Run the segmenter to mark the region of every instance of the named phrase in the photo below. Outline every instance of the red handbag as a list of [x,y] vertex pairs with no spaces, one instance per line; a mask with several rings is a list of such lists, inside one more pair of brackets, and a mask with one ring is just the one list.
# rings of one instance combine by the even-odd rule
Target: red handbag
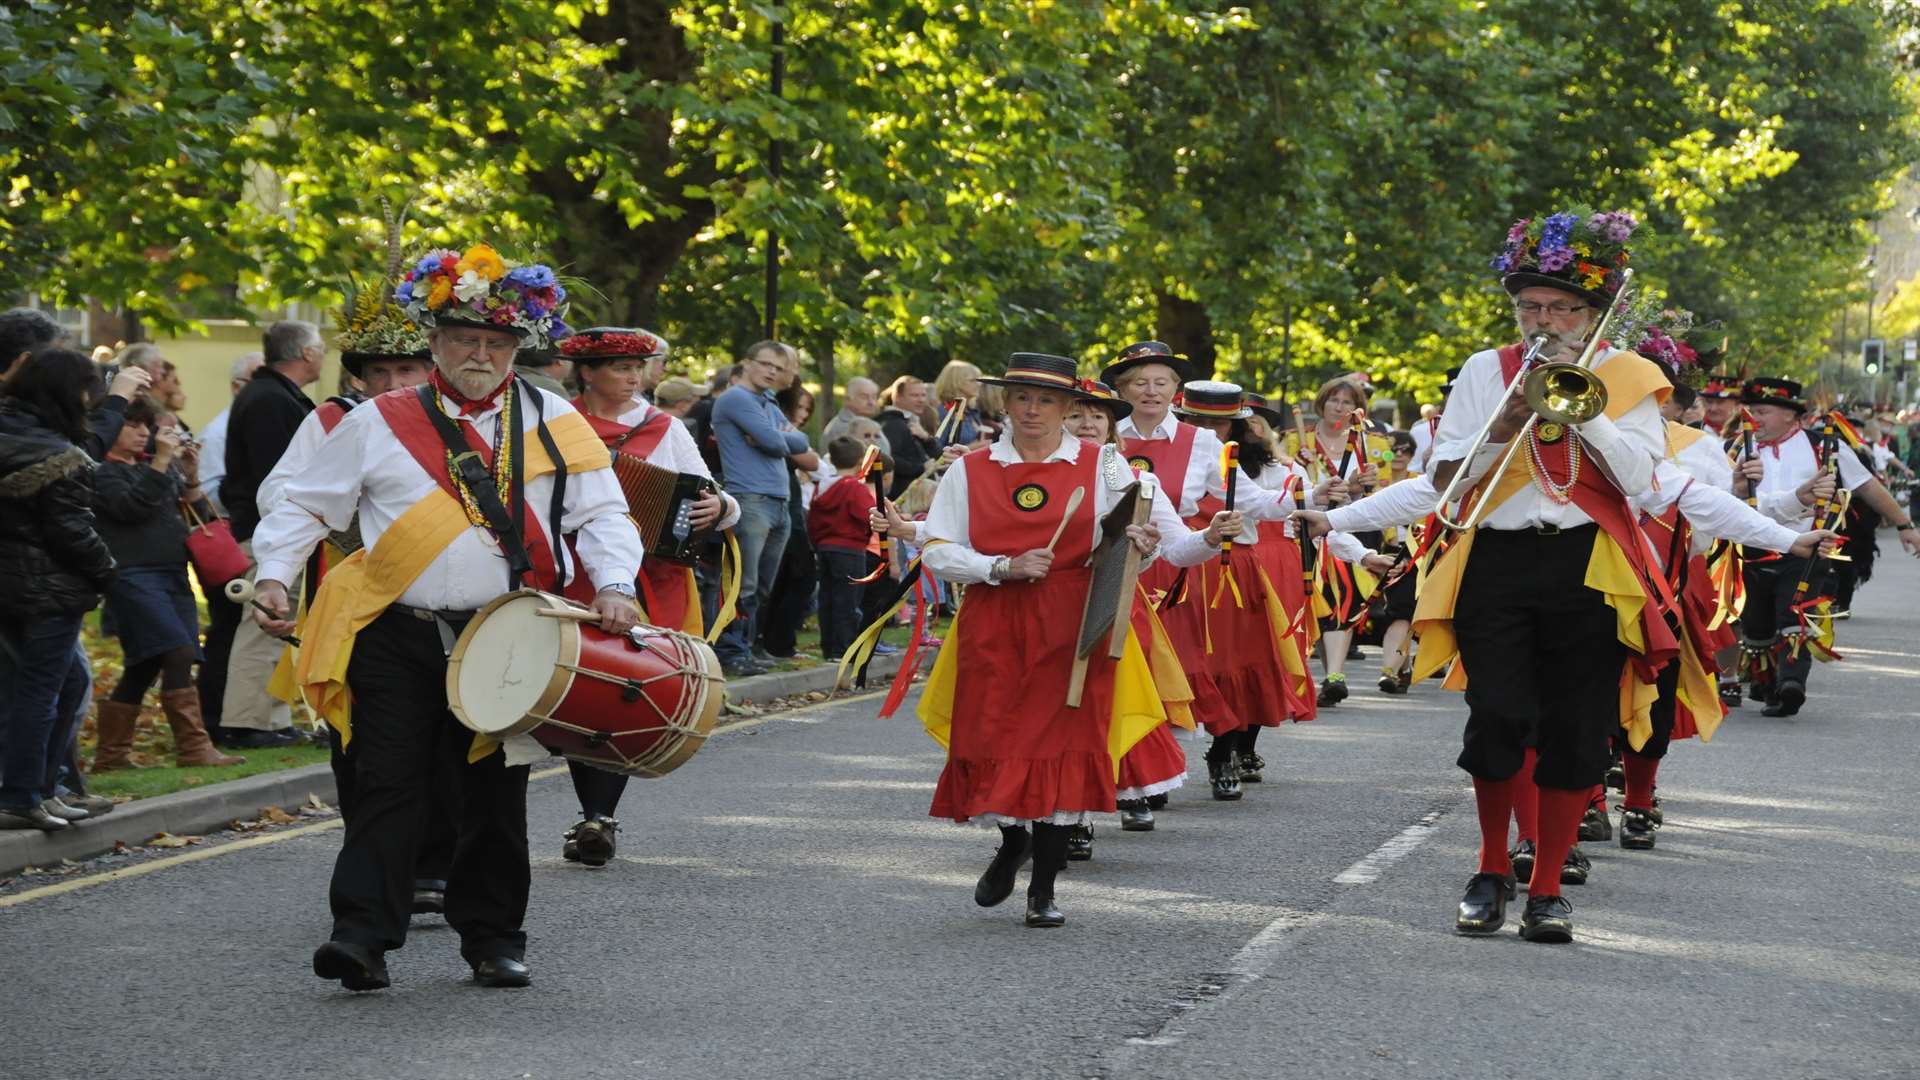
[[245,576],[252,562],[232,534],[229,522],[222,518],[203,519],[189,502],[181,501],[181,511],[190,529],[185,541],[189,556],[203,589],[210,592],[219,590],[231,581]]

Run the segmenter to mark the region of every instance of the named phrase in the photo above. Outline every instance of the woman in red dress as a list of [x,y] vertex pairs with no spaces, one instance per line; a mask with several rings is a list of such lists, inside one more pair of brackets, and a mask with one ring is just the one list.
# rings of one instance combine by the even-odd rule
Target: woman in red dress
[[[663,469],[709,477],[710,473],[686,425],[639,397],[649,365],[667,354],[663,340],[645,330],[598,327],[577,332],[560,343],[560,354],[573,362],[580,395],[572,402],[615,455],[631,455]],[[629,777],[570,760],[568,765],[583,818],[568,830],[563,843],[563,858],[601,867],[613,857],[618,821],[613,817]],[[690,566],[650,558],[643,561],[635,587],[646,624],[703,635],[702,617]],[[690,521],[694,528],[730,528],[739,517],[739,506],[728,496],[715,490],[694,503]],[[582,574],[570,585],[591,590]]]
[[[1060,926],[1065,918],[1054,902],[1054,878],[1065,863],[1070,827],[1115,807],[1115,759],[1166,717],[1140,646],[1132,637],[1118,662],[1097,649],[1088,662],[1080,706],[1066,705],[1079,627],[1091,579],[1089,563],[1100,518],[1115,506],[1135,479],[1118,453],[1084,443],[1062,427],[1067,406],[1081,394],[1072,359],[1024,353],[1012,356],[1006,376],[988,381],[1007,388],[1008,427],[994,444],[961,457],[942,480],[926,522],[925,566],[944,580],[971,585],[920,704],[921,719],[950,752],[929,812],[935,817],[1000,826],[1003,843],[975,889],[975,903],[994,907],[1011,894],[1019,866],[1033,857],[1025,923],[1034,927]],[[1128,526],[1127,536],[1144,554],[1157,551],[1159,531],[1150,526]],[[1203,533],[1188,533],[1173,542],[1170,558],[1207,543]]]

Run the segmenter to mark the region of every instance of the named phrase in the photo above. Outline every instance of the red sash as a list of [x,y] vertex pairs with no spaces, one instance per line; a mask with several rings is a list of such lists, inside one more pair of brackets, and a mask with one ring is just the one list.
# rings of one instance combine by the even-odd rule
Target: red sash
[[[429,476],[449,495],[460,500],[447,465],[446,448],[414,388],[401,388],[381,395],[373,399],[394,435]],[[541,523],[541,512],[528,503],[525,508],[525,545],[532,564],[532,572],[526,584],[549,591],[556,591],[559,576],[553,553]],[[479,438],[470,421],[461,416],[454,421],[469,445],[490,468],[493,460],[491,449]]]
[[1155,474],[1177,513],[1184,500],[1186,479],[1198,428],[1183,422],[1177,424],[1172,439],[1123,438],[1125,453],[1133,467]]
[[[638,430],[619,447],[619,452],[645,460],[663,441],[674,418],[663,412],[657,411],[639,425]],[[632,425],[596,417],[587,411],[581,399],[575,398],[572,403],[593,430],[610,448],[633,429]]]
[[330,400],[319,406],[316,412],[324,433],[331,433],[347,414],[347,410],[336,401]]

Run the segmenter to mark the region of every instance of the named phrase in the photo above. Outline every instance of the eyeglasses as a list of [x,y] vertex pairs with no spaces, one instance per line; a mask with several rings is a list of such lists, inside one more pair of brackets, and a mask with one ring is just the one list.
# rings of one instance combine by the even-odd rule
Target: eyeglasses
[[446,339],[454,348],[469,351],[482,351],[495,356],[512,354],[518,350],[518,341],[489,338],[474,335],[449,335]]
[[1516,301],[1513,306],[1517,314],[1529,316],[1536,316],[1544,312],[1553,317],[1564,317],[1587,309],[1590,305],[1582,304],[1556,303],[1544,305],[1531,301]]

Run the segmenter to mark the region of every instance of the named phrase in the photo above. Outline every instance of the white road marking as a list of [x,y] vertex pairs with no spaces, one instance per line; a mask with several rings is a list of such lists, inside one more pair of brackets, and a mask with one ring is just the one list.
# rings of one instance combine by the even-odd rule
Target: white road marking
[[1432,834],[1444,812],[1435,810],[1426,815],[1335,876],[1333,880],[1336,884],[1355,885],[1370,884],[1378,880],[1386,869],[1413,851]]

